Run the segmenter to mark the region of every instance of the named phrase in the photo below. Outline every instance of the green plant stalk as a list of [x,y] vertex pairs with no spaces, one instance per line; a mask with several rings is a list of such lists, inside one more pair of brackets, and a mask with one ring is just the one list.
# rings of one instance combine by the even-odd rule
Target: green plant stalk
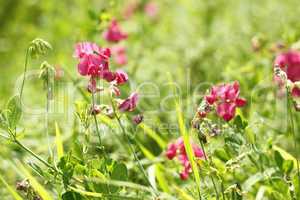
[[[297,143],[295,129],[294,119],[293,116],[292,107],[291,100],[292,102],[291,93],[290,95],[289,91],[287,87],[287,103],[288,115],[291,116],[287,118],[290,119],[291,130],[294,142],[294,148],[297,152]],[[300,172],[299,161],[297,157],[296,156],[297,166],[297,170],[298,182],[300,183]],[[299,185],[299,193],[300,191],[300,184]]]
[[[201,137],[200,139],[198,134],[198,139],[201,145],[201,149],[202,148],[205,160],[209,163],[209,166],[211,166],[211,160],[207,158],[206,151],[205,152],[205,147],[202,140],[201,141]],[[216,199],[219,200],[219,195],[214,179],[212,175],[210,174],[209,176],[213,184],[214,189],[216,194]]]
[[26,50],[25,60],[24,67],[23,78],[20,91],[20,99],[22,102],[22,97],[25,83],[26,77],[27,68],[29,56],[29,49]]
[[49,80],[50,79],[49,74],[49,70],[47,67],[47,76],[46,87],[47,91],[46,96],[46,113],[45,117],[46,125],[46,133],[48,149],[50,156],[51,160],[53,158],[53,154],[51,149],[49,136],[49,132],[48,128],[49,124],[49,112],[50,102],[50,98],[52,90]]
[[[96,127],[96,131],[98,138],[100,147],[102,150],[102,141],[100,132],[98,123],[97,119],[96,114],[93,114],[94,122]],[[96,104],[95,101],[95,94],[96,93],[92,92],[92,108],[93,110]]]
[[113,111],[119,125],[122,131],[122,132],[126,139],[130,150],[131,152],[134,156],[134,158],[138,164],[139,168],[142,173],[148,184],[153,190],[155,195],[158,196],[156,189],[155,189],[149,181],[145,171],[142,165],[141,164],[139,159],[130,141],[130,139],[126,132],[126,131],[116,111],[115,105],[114,105],[112,97],[110,95],[110,99]]

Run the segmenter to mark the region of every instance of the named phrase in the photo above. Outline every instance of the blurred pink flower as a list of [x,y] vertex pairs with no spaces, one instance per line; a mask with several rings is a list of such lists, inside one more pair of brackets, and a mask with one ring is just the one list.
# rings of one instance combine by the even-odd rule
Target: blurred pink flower
[[[180,173],[180,177],[182,180],[186,180],[189,176],[189,175],[192,171],[190,163],[187,155],[182,137],[179,137],[175,143],[169,143],[166,153],[167,158],[171,160],[177,156],[178,159],[183,167],[183,169]],[[203,150],[195,144],[191,142],[192,147],[194,152],[194,156],[197,158],[203,158],[204,156]]]
[[126,33],[122,32],[120,27],[119,26],[118,22],[114,19],[113,19],[110,24],[108,28],[103,34],[104,39],[105,39],[110,42],[118,42],[127,38],[129,36]]
[[116,47],[112,47],[112,54],[114,59],[117,64],[123,66],[121,65],[126,65],[128,61],[126,53],[126,48],[121,46],[114,46]]
[[216,104],[216,109],[218,116],[222,117],[225,121],[229,121],[235,117],[236,107],[242,107],[246,105],[247,101],[244,99],[239,97],[240,91],[239,84],[236,80],[233,84],[223,84],[215,86],[212,87],[209,95],[205,96],[205,98],[208,104],[212,105]]
[[150,1],[145,5],[144,10],[147,16],[151,18],[155,18],[157,15],[159,11],[159,8],[156,2],[152,1]]
[[138,94],[135,92],[133,93],[126,99],[122,101],[119,105],[119,107],[118,107],[121,112],[129,111],[129,112],[133,111],[136,107],[138,100]]
[[[295,82],[300,81],[300,52],[299,52],[295,50],[290,50],[288,51],[280,54],[276,57],[274,62],[274,66],[278,66],[277,65],[285,72],[286,72],[288,80],[292,81],[290,82]],[[300,97],[300,88],[298,88],[295,86],[292,90],[292,95],[295,97]],[[275,79],[281,88],[283,87],[283,81],[278,77],[273,78]]]

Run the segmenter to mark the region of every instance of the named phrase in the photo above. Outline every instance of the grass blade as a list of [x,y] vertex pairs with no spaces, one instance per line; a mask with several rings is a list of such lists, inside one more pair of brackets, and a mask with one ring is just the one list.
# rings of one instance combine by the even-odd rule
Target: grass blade
[[200,177],[198,168],[194,159],[194,153],[190,143],[190,140],[189,135],[186,129],[183,118],[183,114],[182,114],[180,106],[176,102],[176,110],[178,121],[180,132],[182,136],[184,141],[184,145],[187,153],[188,158],[190,162],[194,176],[197,186],[198,191],[200,197]]
[[23,200],[23,199],[10,185],[5,181],[4,176],[3,178],[0,174],[0,180],[7,189],[8,191],[12,196],[12,198],[13,196],[15,200]]
[[148,136],[154,140],[162,149],[166,148],[166,143],[157,133],[153,131],[150,127],[143,123],[141,123],[140,126]]
[[63,142],[61,136],[60,130],[57,122],[55,122],[55,128],[56,136],[55,140],[57,151],[58,158],[60,161],[61,156],[62,158],[64,154],[63,146]]
[[37,181],[35,177],[31,175],[31,174],[21,162],[18,162],[17,164],[19,169],[26,178],[28,178],[29,181],[31,185],[35,190],[42,198],[44,200],[53,200],[53,199],[49,194],[45,188]]

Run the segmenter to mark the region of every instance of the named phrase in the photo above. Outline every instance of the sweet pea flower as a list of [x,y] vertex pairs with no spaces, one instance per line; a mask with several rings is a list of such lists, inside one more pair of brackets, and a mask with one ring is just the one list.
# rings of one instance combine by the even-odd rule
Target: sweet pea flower
[[128,76],[126,72],[125,74],[125,72],[121,70],[117,70],[115,73],[115,77],[114,81],[115,80],[117,85],[121,85],[127,82],[128,80]]
[[121,30],[118,23],[115,19],[113,19],[110,24],[108,28],[103,34],[104,39],[110,42],[118,42],[122,40],[127,39],[128,35]]
[[241,107],[245,106],[247,101],[243,98],[239,98],[240,90],[239,84],[236,80],[233,84],[223,84],[215,86],[212,87],[209,95],[205,96],[206,102],[211,105],[215,105],[216,107],[217,114],[218,116],[223,118],[225,121],[229,121],[235,117],[236,107]]
[[116,47],[112,47],[112,53],[114,60],[116,63],[117,64],[121,66],[126,65],[128,61],[126,53],[126,48],[121,46],[114,46]]
[[[279,54],[275,59],[274,63],[274,67],[279,66],[281,70],[282,70],[286,73],[287,79],[293,83],[300,81],[300,52],[295,50],[289,50],[289,51]],[[293,97],[300,97],[300,88],[299,88],[296,86],[295,85],[292,89],[291,93]],[[275,77],[275,81],[277,81],[280,87],[283,88],[283,79],[282,81],[279,77]]]
[[138,100],[138,94],[135,92],[133,93],[126,99],[121,102],[118,107],[121,112],[129,111],[129,112],[133,111],[136,107]]
[[79,73],[83,76],[88,76],[86,75],[93,76],[97,76],[103,71],[108,70],[109,66],[108,65],[108,61],[111,55],[109,49],[105,48],[101,48],[94,43],[87,42],[84,42],[76,44],[75,48],[74,57],[79,59],[78,70]]
[[[184,180],[188,179],[189,175],[192,171],[192,169],[189,161],[188,158],[182,137],[179,137],[176,142],[172,143],[169,143],[168,147],[166,151],[166,155],[169,160],[175,159],[176,155],[178,159],[183,167],[183,169],[180,173],[180,177],[183,181]],[[204,153],[202,149],[195,144],[191,142],[192,147],[194,154],[195,157],[198,158],[202,158],[204,157]]]

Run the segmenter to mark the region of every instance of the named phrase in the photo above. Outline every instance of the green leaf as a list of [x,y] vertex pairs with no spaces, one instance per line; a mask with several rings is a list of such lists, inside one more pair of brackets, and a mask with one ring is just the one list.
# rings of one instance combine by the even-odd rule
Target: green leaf
[[115,163],[111,176],[111,178],[115,180],[126,181],[128,180],[128,173],[126,165],[122,163]]
[[286,151],[280,147],[275,145],[272,146],[273,150],[278,151],[285,160],[291,160],[295,163],[293,164],[295,168],[297,165],[297,159]]
[[277,151],[274,152],[274,157],[276,164],[279,168],[281,171],[283,166],[283,163],[284,159],[283,158],[279,152]]
[[9,125],[9,126],[11,129],[15,129],[17,124],[19,121],[21,117],[22,112],[21,105],[20,97],[17,95],[13,97],[9,100],[9,101],[7,105],[7,118]]
[[226,161],[230,160],[230,157],[226,151],[222,148],[219,148],[215,150],[214,153],[218,158],[224,162],[228,162]]
[[284,160],[282,168],[285,174],[290,174],[293,169],[294,162],[291,160]]
[[61,136],[61,135],[58,124],[57,123],[56,121],[55,124],[55,129],[56,135],[55,140],[57,151],[57,155],[59,160],[62,156],[63,158],[64,153],[63,146],[63,142]]
[[62,195],[62,199],[65,200],[80,200],[84,198],[78,193],[77,192],[73,192],[69,191],[70,192],[66,192]]

